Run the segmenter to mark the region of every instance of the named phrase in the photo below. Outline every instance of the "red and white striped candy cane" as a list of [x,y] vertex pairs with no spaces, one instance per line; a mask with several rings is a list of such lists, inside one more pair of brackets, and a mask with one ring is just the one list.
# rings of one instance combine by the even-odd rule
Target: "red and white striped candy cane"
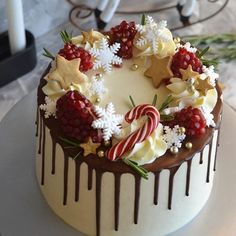
[[123,140],[122,140],[112,147],[109,150],[107,154],[109,160],[115,160],[119,158],[125,153],[131,149],[137,143],[139,143],[143,141],[148,137],[150,136],[154,129],[158,126],[160,119],[160,115],[158,111],[154,106],[148,104],[145,104],[137,106],[129,111],[125,116],[125,120],[129,123],[143,116],[147,116],[148,118],[144,125],[139,129],[133,133],[132,133],[127,137]]

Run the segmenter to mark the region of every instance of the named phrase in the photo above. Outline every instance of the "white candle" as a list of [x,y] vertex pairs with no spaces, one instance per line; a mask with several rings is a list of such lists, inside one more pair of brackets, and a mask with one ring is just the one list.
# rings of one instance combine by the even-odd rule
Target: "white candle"
[[6,0],[6,9],[8,24],[8,33],[9,37],[10,49],[12,54],[16,53],[22,50],[26,47],[26,40],[24,24],[23,15],[22,1],[20,0]]

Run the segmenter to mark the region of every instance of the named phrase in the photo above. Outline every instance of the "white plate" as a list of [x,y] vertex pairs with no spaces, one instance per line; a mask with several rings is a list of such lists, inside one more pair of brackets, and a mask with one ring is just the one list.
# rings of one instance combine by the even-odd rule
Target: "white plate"
[[[23,99],[9,112],[0,124],[0,236],[82,236],[81,234],[66,224],[50,210],[42,196],[36,182],[34,163],[35,153],[35,120],[36,96],[34,92]],[[220,146],[218,154],[217,170],[213,190],[208,202],[199,215],[184,227],[168,236],[197,236],[201,235],[208,236],[236,236],[236,173],[235,169],[236,163],[236,114],[226,105],[224,106],[223,123],[221,129]]]

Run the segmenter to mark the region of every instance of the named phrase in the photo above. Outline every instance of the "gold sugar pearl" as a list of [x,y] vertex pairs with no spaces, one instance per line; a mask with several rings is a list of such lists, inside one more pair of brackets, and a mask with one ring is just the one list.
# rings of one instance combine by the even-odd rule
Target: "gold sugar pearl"
[[95,103],[100,103],[101,101],[101,100],[98,96],[95,101]]
[[97,155],[99,155],[97,156],[101,158],[105,156],[105,155],[104,151],[100,150],[101,151],[98,151]]
[[174,38],[174,42],[177,44],[178,43],[180,43],[181,39],[179,37],[175,37],[177,38]]
[[185,127],[180,127],[179,126],[178,131],[180,134],[184,134],[186,131]]
[[134,64],[131,66],[131,70],[135,71],[140,67],[136,64]]
[[105,37],[109,40],[110,40],[110,36],[109,35],[105,35]]
[[180,151],[179,150],[176,146],[172,146],[170,149],[170,151],[172,154],[176,154]]
[[107,147],[110,146],[111,142],[108,140],[106,141],[104,141],[104,145]]
[[191,142],[187,142],[185,145],[185,146],[187,149],[191,149],[193,145],[192,144]]

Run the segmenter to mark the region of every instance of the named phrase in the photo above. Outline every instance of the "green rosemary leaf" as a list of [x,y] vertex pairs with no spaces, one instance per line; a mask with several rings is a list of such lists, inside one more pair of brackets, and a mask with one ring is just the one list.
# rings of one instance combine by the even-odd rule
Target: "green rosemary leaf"
[[60,35],[64,43],[71,43],[71,41],[72,35],[69,35],[66,30],[63,31],[62,32],[61,30]]
[[146,23],[146,15],[144,14],[142,14],[141,21],[141,25],[145,25]]
[[135,107],[136,107],[135,103],[131,95],[129,95],[129,98],[132,106]]
[[157,98],[157,94],[155,94],[152,102],[152,106],[156,106]]
[[148,171],[144,168],[140,166],[135,162],[127,159],[122,159],[125,164],[128,165],[142,177],[145,179],[148,179]]
[[64,142],[64,143],[69,144],[75,147],[80,147],[80,144],[72,140],[71,140],[61,137],[58,138]]
[[53,55],[50,51],[45,48],[43,48],[44,52],[42,55],[49,58],[53,60],[55,59],[55,55],[54,57]]
[[164,109],[168,108],[168,107],[173,100],[174,100],[172,96],[170,94],[165,101],[164,101],[159,109],[160,114]]
[[198,59],[199,57],[201,59],[203,56],[204,55],[207,53],[210,48],[209,46],[200,51],[199,49],[197,52]]
[[174,119],[174,116],[170,115],[160,114],[160,120],[163,121],[170,121]]
[[75,155],[73,159],[75,160],[82,152],[81,151],[79,152]]

